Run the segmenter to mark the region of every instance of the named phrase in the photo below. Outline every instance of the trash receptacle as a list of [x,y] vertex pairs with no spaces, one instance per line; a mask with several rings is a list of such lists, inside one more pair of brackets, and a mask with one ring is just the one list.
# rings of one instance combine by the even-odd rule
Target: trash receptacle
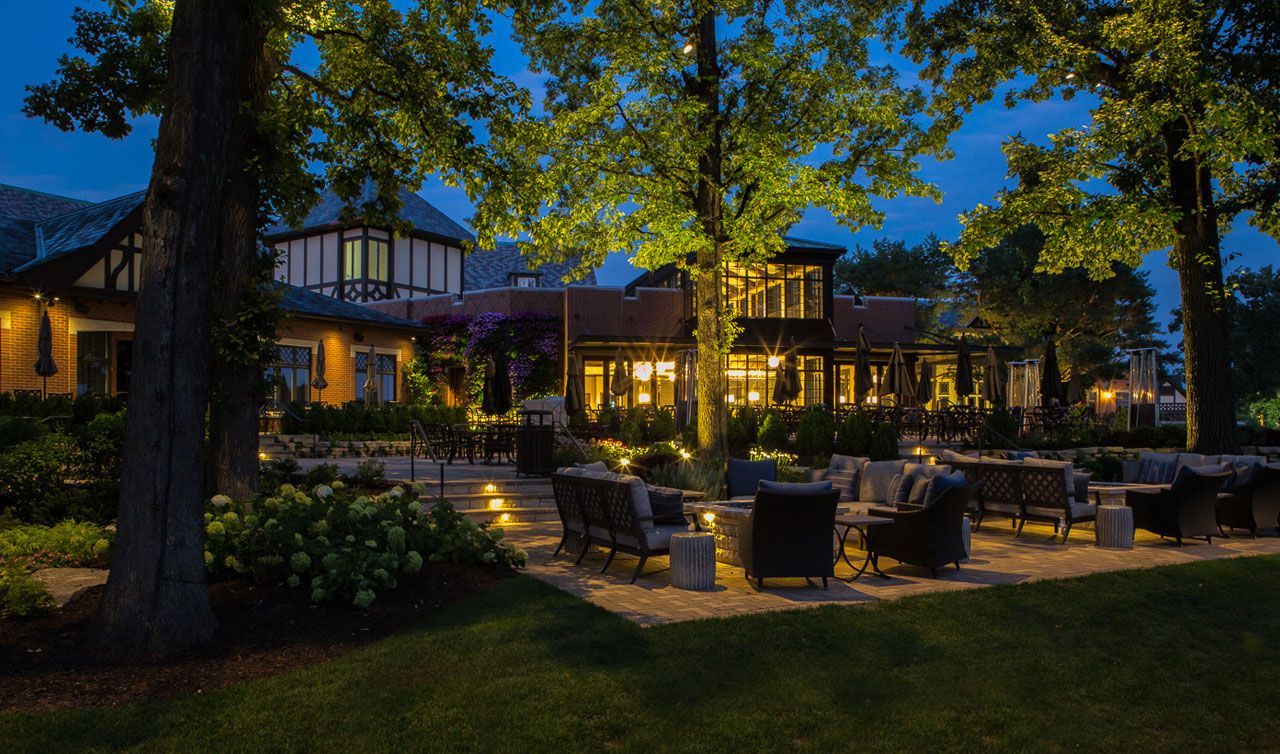
[[545,410],[525,410],[524,421],[517,433],[516,458],[516,471],[518,475],[541,476],[550,475],[554,470],[554,433],[553,412]]

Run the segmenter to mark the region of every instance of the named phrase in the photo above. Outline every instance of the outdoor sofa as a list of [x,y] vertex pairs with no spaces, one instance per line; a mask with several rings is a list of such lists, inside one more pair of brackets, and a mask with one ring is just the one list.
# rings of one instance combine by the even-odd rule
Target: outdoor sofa
[[1096,519],[1097,507],[1088,501],[1089,475],[1077,472],[1070,463],[1027,457],[1017,461],[991,458],[973,458],[944,450],[943,458],[963,472],[970,481],[980,485],[973,501],[976,531],[989,516],[1008,517],[1017,528],[1015,536],[1019,536],[1028,520],[1053,524],[1055,534],[1062,532],[1062,542],[1066,542],[1074,524]]
[[1152,451],[1142,451],[1136,459],[1125,461],[1123,465],[1123,481],[1131,483],[1148,484],[1172,484],[1180,468],[1215,466],[1226,463],[1230,469],[1238,472],[1249,466],[1262,466],[1266,464],[1265,457],[1254,455],[1206,455],[1184,452],[1165,453]]
[[[682,491],[648,486],[639,477],[580,467],[565,467],[552,474],[552,487],[563,530],[562,536],[553,556],[572,544],[579,553],[575,564],[580,563],[592,545],[608,548],[609,552],[601,571],[605,573],[618,551],[640,557],[630,582],[635,583],[649,557],[669,554],[671,535],[688,530],[689,523],[682,513]],[[661,496],[667,504],[655,520],[653,499]]]

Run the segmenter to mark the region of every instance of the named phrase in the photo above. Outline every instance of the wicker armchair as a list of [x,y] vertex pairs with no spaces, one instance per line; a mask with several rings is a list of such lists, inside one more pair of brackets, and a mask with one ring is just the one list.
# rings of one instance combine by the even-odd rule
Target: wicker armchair
[[1231,475],[1227,472],[1204,474],[1183,470],[1169,489],[1155,490],[1127,490],[1126,503],[1133,511],[1135,529],[1144,529],[1164,537],[1172,537],[1180,547],[1184,538],[1203,537],[1211,544],[1212,536],[1218,533],[1217,514],[1218,495],[1225,480]]
[[1243,528],[1248,530],[1255,538],[1258,530],[1280,527],[1280,468],[1260,467],[1253,470],[1247,481],[1236,487],[1228,487],[1218,501],[1218,522],[1220,527]]
[[885,556],[903,563],[929,568],[935,579],[939,568],[953,563],[959,571],[960,561],[967,557],[964,547],[962,528],[967,525],[964,518],[971,494],[975,490],[971,485],[947,489],[937,500],[918,510],[901,510],[882,508],[871,508],[870,514],[894,519],[893,525],[869,527],[867,534],[867,549],[877,570],[879,557]]
[[830,576],[834,576],[833,535],[839,493],[835,491],[806,494],[793,494],[763,490],[757,493],[748,524],[740,531],[739,550],[748,579],[755,578],[758,588],[763,588],[765,578],[798,577],[821,577],[824,589]]

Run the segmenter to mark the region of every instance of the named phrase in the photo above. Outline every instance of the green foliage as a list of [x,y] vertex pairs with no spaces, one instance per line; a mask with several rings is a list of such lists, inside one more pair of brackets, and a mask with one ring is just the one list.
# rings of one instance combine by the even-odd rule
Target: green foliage
[[322,463],[314,466],[307,471],[304,477],[303,483],[305,487],[309,489],[321,484],[330,484],[341,477],[340,467],[336,464],[330,463]]
[[695,459],[688,459],[667,465],[652,475],[649,481],[655,485],[688,490],[703,491],[711,501],[723,497],[724,485],[724,470],[722,464],[710,463]]
[[481,526],[442,501],[427,512],[419,499],[421,484],[408,491],[398,486],[375,497],[356,494],[337,482],[333,486],[319,485],[309,493],[284,484],[277,495],[253,501],[234,502],[220,495],[212,499],[205,515],[206,547],[205,562],[212,577],[248,576],[260,581],[306,589],[314,602],[347,601],[362,609],[369,607],[379,592],[396,588],[398,576],[417,572],[426,560],[485,564],[506,572],[524,565],[526,554],[502,541],[502,530]]
[[454,424],[466,421],[466,409],[427,405],[404,405],[369,407],[359,402],[340,406],[317,404],[292,406],[292,415],[286,412],[281,421],[281,433],[286,434],[316,434],[325,438],[350,438],[400,435],[407,438],[414,420],[424,424]]
[[836,440],[836,449],[839,454],[863,457],[869,456],[875,429],[873,421],[868,413],[860,410],[846,412],[840,423]]
[[1274,396],[1263,398],[1258,398],[1246,405],[1245,410],[1246,416],[1263,427],[1273,429],[1280,428],[1280,393]]
[[28,573],[20,570],[0,567],[0,616],[19,619],[30,617],[46,612],[54,606],[52,598],[43,585]]
[[726,440],[730,455],[739,456],[745,455],[752,444],[756,442],[759,435],[761,416],[760,410],[749,406],[742,406],[728,413]]
[[873,461],[895,460],[900,458],[900,437],[897,427],[890,422],[875,422],[870,443],[867,450],[867,456]]
[[293,475],[298,472],[300,467],[297,461],[291,458],[271,459],[262,463],[260,469],[260,485],[262,490],[273,490],[289,482]]
[[99,414],[78,431],[76,439],[85,464],[90,473],[96,478],[107,480],[118,480],[121,473],[125,426],[125,415],[123,411]]
[[1122,457],[1107,452],[1086,458],[1075,465],[1091,473],[1093,481],[1123,481],[1123,461]]
[[[1228,276],[1227,284],[1233,295],[1226,300],[1231,327],[1230,332],[1233,373],[1233,386],[1240,395],[1248,399],[1263,399],[1280,394],[1280,348],[1276,348],[1274,342],[1276,323],[1280,321],[1280,271],[1268,265],[1256,270],[1241,269]],[[1271,427],[1280,426],[1280,414],[1267,423]],[[1251,408],[1246,415],[1255,413]]]
[[768,450],[779,450],[785,445],[788,438],[788,431],[782,416],[778,411],[771,409],[765,412],[763,420],[760,425],[757,438],[759,445]]
[[1029,356],[1042,354],[1046,333],[1054,338],[1066,375],[1079,374],[1087,384],[1098,378],[1114,378],[1124,376],[1117,364],[1123,360],[1125,349],[1165,345],[1154,317],[1154,291],[1148,281],[1148,273],[1114,262],[1107,278],[1093,281],[1083,268],[1071,268],[1052,273],[1039,270],[1045,236],[1034,226],[1023,226],[993,246],[979,251],[965,272],[960,275],[956,289],[961,292],[955,303],[966,316],[979,317],[994,330],[1001,343],[1022,347]]
[[13,509],[19,518],[26,520],[42,519],[44,502],[62,489],[78,459],[79,452],[72,438],[62,433],[50,433],[35,439],[20,443],[0,454],[0,503]]
[[383,461],[375,459],[367,459],[360,462],[351,478],[352,482],[358,486],[367,489],[380,487],[386,485],[386,466]]
[[65,521],[54,526],[21,525],[0,529],[0,615],[12,618],[23,618],[42,613],[54,605],[45,587],[29,574],[45,568],[105,566],[109,559],[112,533],[94,524],[72,521]]
[[815,405],[805,409],[796,427],[796,448],[800,456],[807,459],[824,454],[829,455],[834,442],[835,426],[831,413],[825,406]]
[[7,449],[17,444],[37,439],[47,432],[47,426],[34,418],[14,417],[0,417],[0,450]]
[[982,446],[990,448],[1000,448],[1007,447],[1016,442],[1020,431],[1020,425],[1018,419],[1006,408],[997,408],[987,415],[982,431]]

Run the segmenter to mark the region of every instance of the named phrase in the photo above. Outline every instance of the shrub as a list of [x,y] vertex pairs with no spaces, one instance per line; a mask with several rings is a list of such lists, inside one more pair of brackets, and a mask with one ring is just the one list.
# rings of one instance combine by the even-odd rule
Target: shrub
[[674,412],[669,409],[657,409],[652,414],[647,439],[651,442],[658,442],[674,440],[677,434]]
[[340,470],[337,464],[329,463],[322,463],[313,467],[307,471],[304,477],[304,484],[306,488],[310,489],[322,484],[332,484],[332,482],[340,478],[341,474]]
[[840,454],[863,457],[869,456],[875,428],[874,423],[869,414],[861,410],[855,410],[846,413],[841,421],[836,441],[836,449]]
[[643,443],[645,438],[645,423],[643,409],[634,408],[627,412],[626,417],[622,422],[619,432],[620,439],[628,445],[638,445]]
[[319,485],[309,494],[285,484],[276,495],[251,502],[236,502],[220,496],[211,500],[206,515],[206,564],[212,576],[248,575],[254,579],[308,589],[313,601],[349,601],[362,609],[368,607],[379,592],[395,588],[398,574],[417,572],[425,560],[486,564],[507,572],[523,565],[527,557],[523,551],[501,542],[503,531],[479,525],[442,500],[428,512],[419,501],[422,485],[406,490],[398,486],[375,497],[357,495],[348,489]]
[[1077,465],[1092,473],[1094,481],[1123,481],[1123,459],[1115,454],[1104,453],[1085,459]]
[[53,600],[43,585],[28,573],[17,569],[0,568],[0,615],[10,618],[27,618],[53,608]]
[[284,459],[274,459],[263,462],[260,468],[260,487],[264,490],[274,490],[284,484],[289,482],[292,477],[300,468],[298,462],[293,459],[286,458]]
[[6,449],[18,444],[36,439],[44,435],[46,431],[46,426],[33,419],[22,417],[5,417],[0,419],[0,450]]
[[829,454],[834,440],[834,423],[831,415],[825,406],[817,405],[808,408],[802,415],[796,428],[796,448],[800,456],[807,459],[820,454]]
[[726,440],[730,454],[740,456],[746,453],[750,447],[757,439],[759,432],[760,416],[758,410],[751,407],[742,407],[730,413],[727,421],[726,432]]
[[82,459],[88,472],[98,479],[109,479],[118,481],[121,473],[125,426],[125,415],[123,411],[99,414],[77,432],[77,443],[82,454]]
[[770,450],[779,450],[785,445],[788,435],[787,429],[782,417],[778,411],[770,409],[766,411],[758,432],[758,443],[764,448]]
[[900,457],[899,443],[900,439],[898,429],[890,422],[875,422],[873,428],[871,441],[867,451],[867,456],[873,461],[895,460]]
[[690,490],[702,491],[712,500],[722,497],[724,486],[724,470],[722,466],[697,460],[684,460],[670,464],[655,472],[650,481],[654,485]]
[[386,482],[386,468],[384,462],[376,459],[366,459],[358,464],[354,474],[352,475],[351,480],[355,485],[365,488],[374,488],[384,486]]
[[41,509],[45,500],[62,489],[69,471],[76,460],[78,452],[75,443],[69,436],[59,433],[50,433],[39,438],[20,443],[0,454],[0,501],[14,509],[19,518],[30,521],[34,510]]

